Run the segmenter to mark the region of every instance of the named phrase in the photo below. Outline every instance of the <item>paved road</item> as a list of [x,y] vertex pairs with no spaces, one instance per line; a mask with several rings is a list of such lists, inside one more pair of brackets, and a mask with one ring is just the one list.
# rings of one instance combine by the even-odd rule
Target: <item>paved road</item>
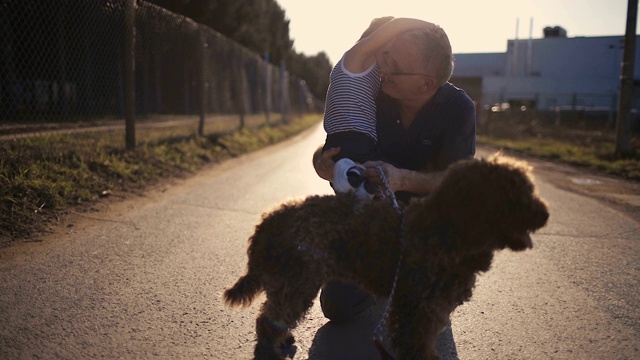
[[[329,186],[314,175],[309,155],[324,138],[320,127],[310,134],[230,162],[149,194],[144,198],[112,205],[109,210],[70,218],[73,226],[63,227],[40,243],[28,243],[0,250],[0,359],[91,359],[95,358],[220,359],[250,359],[254,338],[253,327],[259,303],[243,311],[229,311],[221,302],[222,291],[244,272],[246,241],[262,212],[288,198],[331,192]],[[472,300],[455,311],[451,329],[440,339],[441,351],[445,359],[639,359],[640,355],[640,224],[630,217],[593,199],[562,190],[546,181],[548,175],[539,173],[537,182],[542,196],[548,200],[551,210],[550,224],[534,236],[535,249],[524,253],[499,252],[491,271],[481,277]],[[377,359],[370,342],[371,331],[383,306],[383,302],[347,327],[327,323],[316,304],[305,321],[296,331],[298,342],[294,359]]]

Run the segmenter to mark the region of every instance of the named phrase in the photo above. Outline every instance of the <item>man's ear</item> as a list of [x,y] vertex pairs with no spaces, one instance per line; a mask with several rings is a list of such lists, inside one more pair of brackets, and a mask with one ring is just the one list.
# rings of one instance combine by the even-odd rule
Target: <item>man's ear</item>
[[422,78],[424,78],[422,87],[423,91],[427,92],[435,88],[436,86],[436,79],[430,76],[426,76]]

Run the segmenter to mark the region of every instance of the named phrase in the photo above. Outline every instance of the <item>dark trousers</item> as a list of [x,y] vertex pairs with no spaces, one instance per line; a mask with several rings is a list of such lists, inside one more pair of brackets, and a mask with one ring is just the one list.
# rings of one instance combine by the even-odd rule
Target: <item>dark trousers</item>
[[323,287],[320,296],[320,301],[322,310],[325,316],[332,321],[337,322],[347,322],[353,319],[359,314],[372,306],[376,303],[375,299],[370,293],[354,283],[336,280],[332,280]]

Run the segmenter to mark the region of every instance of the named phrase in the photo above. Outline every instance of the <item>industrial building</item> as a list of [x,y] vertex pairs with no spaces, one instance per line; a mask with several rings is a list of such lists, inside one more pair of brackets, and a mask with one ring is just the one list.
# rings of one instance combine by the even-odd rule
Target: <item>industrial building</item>
[[[455,54],[455,69],[451,82],[465,90],[481,109],[505,110],[506,108],[527,110],[532,109],[539,111],[558,111],[569,110],[602,114],[610,119],[615,117],[620,91],[620,78],[624,36],[568,37],[565,29],[556,26],[543,28],[544,38],[533,38],[508,40],[506,53],[479,53]],[[634,79],[640,78],[639,58],[640,54],[640,41],[636,41]],[[634,90],[633,109],[634,116],[640,108],[640,92]],[[636,80],[634,89],[639,88]]]

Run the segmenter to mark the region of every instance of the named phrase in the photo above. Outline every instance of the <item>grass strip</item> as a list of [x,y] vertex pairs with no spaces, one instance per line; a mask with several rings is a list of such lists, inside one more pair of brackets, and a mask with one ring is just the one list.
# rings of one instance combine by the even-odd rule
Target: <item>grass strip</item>
[[616,159],[613,155],[615,151],[615,144],[602,142],[588,145],[583,145],[551,138],[543,138],[531,137],[515,139],[511,138],[499,138],[477,135],[477,143],[517,152],[542,158],[579,166],[611,175],[635,181],[640,181],[640,154],[635,153],[627,159]]
[[113,192],[138,192],[164,178],[177,177],[197,171],[206,165],[251,152],[295,135],[321,121],[321,115],[308,115],[286,124],[248,128],[226,134],[218,133],[203,137],[183,133],[183,129],[172,129],[146,130],[145,140],[139,141],[135,150],[127,151],[123,149],[124,135],[122,131],[111,131],[95,133],[44,135],[0,143],[0,237],[0,248],[18,240],[27,239],[46,229],[47,224],[71,207],[94,201]]
[[[165,127],[140,131],[137,149],[130,151],[123,150],[124,135],[122,131],[112,131],[71,134],[44,135],[9,141],[0,142],[0,248],[16,241],[30,238],[46,228],[47,224],[71,207],[96,201],[112,192],[138,192],[164,178],[179,177],[196,171],[207,165],[256,150],[295,135],[321,121],[321,114],[302,117],[288,124],[275,123],[270,128],[260,121],[239,131],[227,132],[236,125],[220,122],[226,128],[214,129],[212,135],[201,137],[195,136],[196,127]],[[635,181],[640,180],[640,155],[636,151],[630,159],[613,158],[614,146],[611,142],[584,143],[547,137],[493,137],[478,135],[478,143],[596,170]]]

